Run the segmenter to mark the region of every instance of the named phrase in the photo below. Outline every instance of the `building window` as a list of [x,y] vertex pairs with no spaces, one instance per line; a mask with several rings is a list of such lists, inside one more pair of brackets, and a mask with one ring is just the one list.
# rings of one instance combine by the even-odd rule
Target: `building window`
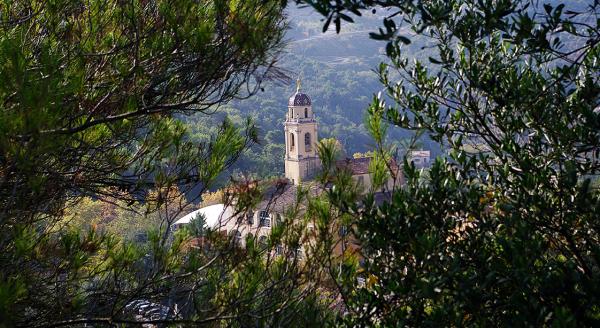
[[358,179],[358,184],[362,186],[364,186],[364,176],[359,176]]
[[294,134],[292,133],[290,133],[290,151],[294,151],[295,145],[295,141]]
[[233,242],[235,245],[239,245],[241,244],[241,240],[242,236],[240,231],[236,230],[232,230],[230,233],[230,237],[231,237]]
[[304,114],[305,118],[308,118],[308,110],[306,107],[304,110]]
[[304,258],[304,249],[303,251],[302,246],[298,246],[298,248],[296,248],[296,258],[300,260],[303,258]]
[[262,211],[260,212],[259,221],[259,226],[262,227],[270,227],[271,225],[271,221],[269,215],[270,214],[266,211]]
[[340,237],[343,237],[347,235],[348,231],[346,226],[341,226],[339,230],[339,232],[338,232]]
[[282,255],[283,253],[283,246],[281,245],[277,245],[275,249],[276,254],[278,255]]
[[249,225],[253,225],[254,223],[254,213],[255,212],[251,211],[246,214],[246,216],[247,224]]
[[312,147],[311,141],[311,137],[310,133],[306,133],[305,136],[304,140],[305,144],[305,150],[308,152],[310,152]]
[[295,254],[296,252],[295,256],[296,254],[297,259],[302,259],[303,257],[303,250],[301,246],[297,248]]
[[258,240],[258,242],[260,249],[266,249],[268,245],[268,240],[266,236],[260,236]]

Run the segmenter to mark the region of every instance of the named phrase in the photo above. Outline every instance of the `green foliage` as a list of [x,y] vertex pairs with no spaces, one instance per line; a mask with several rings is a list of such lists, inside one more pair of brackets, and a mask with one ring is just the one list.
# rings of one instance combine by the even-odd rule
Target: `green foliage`
[[[338,138],[349,154],[369,151],[372,144],[369,134],[363,123],[364,109],[369,103],[371,94],[381,90],[377,75],[372,68],[383,58],[381,45],[369,39],[368,34],[360,32],[374,29],[380,22],[378,15],[369,15],[349,28],[349,33],[333,34],[321,34],[321,16],[307,8],[300,9],[289,6],[286,10],[290,19],[290,28],[286,33],[286,38],[290,40],[278,63],[282,69],[289,70],[291,77],[300,77],[302,81],[302,90],[310,96],[313,102],[313,109],[319,124],[319,138]],[[295,92],[295,86],[276,83],[264,83],[264,88],[258,96],[231,102],[221,109],[236,123],[241,125],[247,116],[252,117],[261,133],[259,144],[251,147],[243,153],[228,173],[237,176],[244,174],[260,178],[271,178],[281,176],[284,170],[282,158],[284,157],[284,136],[281,123],[285,115],[287,98]],[[208,135],[215,130],[221,117],[217,115],[209,118],[199,116],[182,118],[190,130],[192,137],[197,140],[208,140]],[[423,49],[425,43],[415,42],[407,51],[417,58],[427,58],[428,48]],[[388,137],[392,140],[401,139],[411,135],[405,131],[393,130]],[[228,179],[220,179],[222,187]]]
[[[173,113],[202,111],[240,96],[241,87],[272,77],[278,71],[271,69],[280,45],[284,25],[280,3],[212,1],[136,1],[120,6],[114,0],[89,1],[43,1],[23,2],[5,1],[1,3],[0,65],[0,124],[3,176],[12,178],[2,184],[2,196],[14,215],[19,211],[60,212],[61,204],[75,192],[93,195],[108,187],[118,188],[132,194],[142,194],[150,187],[164,183],[165,165],[169,159],[188,171],[199,164],[194,160],[217,150],[214,160],[221,161],[228,152],[240,151],[239,141],[226,148],[223,144],[209,145],[206,151],[184,141],[185,127],[171,119]],[[197,181],[213,178],[215,171],[195,176]],[[127,171],[133,178],[125,179],[117,175]],[[252,127],[248,133],[249,141],[256,138]]]
[[196,216],[192,221],[191,219],[189,226],[190,232],[193,236],[202,237],[206,235],[207,226],[206,225],[206,220],[205,216],[199,213]]
[[[249,256],[207,229],[206,236],[213,248],[196,250],[193,235],[171,232],[172,223],[187,209],[187,198],[205,192],[259,136],[254,123],[221,116],[201,141],[193,139],[179,117],[196,113],[208,114],[229,100],[252,96],[266,81],[286,78],[275,66],[286,26],[282,1],[198,1],[180,0],[124,1],[106,0],[78,1],[0,1],[0,323],[7,326],[48,326],[107,325],[148,322],[151,318],[134,316],[134,311],[125,306],[134,300],[147,300],[167,306],[181,303],[181,312],[165,314],[163,318],[183,324],[214,324],[248,315],[246,309],[264,317],[272,317],[275,310],[286,312],[288,321],[298,312],[291,310],[307,293],[290,280],[282,287],[273,284],[263,253]],[[282,259],[281,277],[298,276],[297,269]],[[279,296],[259,301],[271,287],[279,290]]]
[[[371,194],[361,203],[332,187],[329,197],[342,213],[354,216],[354,234],[361,244],[365,267],[355,271],[366,282],[358,287],[354,279],[339,279],[351,313],[344,321],[353,326],[597,326],[600,288],[600,256],[598,222],[599,190],[590,187],[600,170],[598,163],[599,132],[600,76],[597,63],[600,59],[600,34],[596,17],[599,7],[597,1],[547,2],[542,5],[535,1],[457,1],[349,1],[333,3],[326,1],[306,1],[332,21],[351,14],[359,16],[367,9],[390,8],[394,13],[384,19],[383,28],[372,37],[389,42],[386,49],[390,62],[379,66],[379,76],[392,105],[384,104],[382,95],[373,101],[368,122],[379,153],[384,154],[390,147],[386,144],[384,122],[403,129],[422,131],[449,148],[447,158],[437,159],[426,176],[406,161],[403,168],[407,186],[393,192],[382,204]],[[409,25],[415,35],[411,40],[425,35],[432,40],[437,53],[426,62],[411,59],[401,45],[408,41],[399,27],[401,22]]]
[[317,152],[318,152],[322,167],[324,172],[328,172],[335,169],[335,165],[337,160],[344,156],[344,150],[342,146],[339,141],[333,138],[326,138],[319,141]]
[[[319,138],[338,138],[349,155],[358,152],[367,152],[371,150],[373,142],[363,121],[365,114],[364,108],[368,106],[372,94],[381,91],[381,86],[373,69],[380,61],[385,60],[385,47],[379,42],[369,39],[368,31],[376,30],[381,21],[381,14],[364,13],[360,20],[348,26],[338,35],[331,33],[322,33],[322,17],[309,8],[298,8],[288,5],[286,12],[289,18],[289,28],[286,32],[286,50],[277,63],[281,68],[288,71],[290,76],[302,78],[302,88],[312,99],[314,112],[319,125]],[[281,123],[285,115],[287,98],[295,92],[295,85],[275,82],[264,84],[259,96],[232,102],[221,109],[237,124],[242,125],[245,117],[250,116],[260,130],[259,144],[248,148],[227,173],[234,176],[247,175],[259,178],[271,178],[283,175],[284,168],[282,159],[284,155],[284,136]],[[222,116],[217,115],[208,118],[200,116],[181,117],[189,128],[191,137],[201,141],[208,140],[210,134],[216,130]],[[435,53],[429,41],[419,39],[402,48],[407,56],[425,60]],[[413,133],[405,130],[393,129],[388,132],[388,141],[396,141],[410,137]],[[421,141],[435,154],[441,151],[425,134]],[[225,177],[219,180],[219,188],[228,182]],[[410,29],[405,27],[401,30],[410,33]]]
[[371,175],[372,185],[373,190],[377,190],[381,188],[388,181],[390,176],[390,172],[388,166],[386,165],[391,157],[387,154],[382,154],[378,152],[373,155],[371,162],[369,164],[369,171]]

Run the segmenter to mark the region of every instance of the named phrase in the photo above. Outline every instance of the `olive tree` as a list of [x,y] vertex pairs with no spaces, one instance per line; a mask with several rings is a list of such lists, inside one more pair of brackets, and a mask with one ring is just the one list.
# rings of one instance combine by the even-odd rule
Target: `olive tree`
[[[436,160],[426,176],[406,160],[402,169],[408,183],[380,203],[372,194],[363,201],[343,196],[341,188],[331,188],[330,197],[340,209],[354,216],[353,232],[362,246],[364,266],[348,265],[346,269],[366,279],[359,285],[354,278],[347,278],[341,290],[345,294],[350,314],[346,319],[350,325],[467,326],[595,326],[599,323],[600,267],[599,224],[600,194],[595,184],[599,170],[600,122],[600,3],[596,1],[461,0],[439,1],[390,0],[372,1],[351,0],[347,1],[305,1],[325,16],[325,30],[332,21],[338,31],[367,10],[384,14],[382,28],[370,37],[387,42],[387,62],[381,64],[378,71],[385,94],[375,97],[369,108],[368,126],[382,154],[390,154],[384,129],[399,128],[422,132],[445,147],[447,153]],[[407,58],[403,51],[408,44],[422,41],[432,46],[428,62]]]

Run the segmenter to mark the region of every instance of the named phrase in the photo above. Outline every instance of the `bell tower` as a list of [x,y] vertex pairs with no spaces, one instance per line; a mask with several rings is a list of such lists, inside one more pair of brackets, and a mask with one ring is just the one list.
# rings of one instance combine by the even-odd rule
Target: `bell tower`
[[301,91],[301,83],[299,78],[296,84],[296,92],[289,98],[288,105],[288,110],[284,124],[286,149],[285,158],[285,176],[293,183],[297,185],[304,181],[312,178],[312,177],[320,167],[320,161],[317,155],[317,151],[316,146],[318,141],[317,130],[317,125],[312,108],[312,103],[310,97]]

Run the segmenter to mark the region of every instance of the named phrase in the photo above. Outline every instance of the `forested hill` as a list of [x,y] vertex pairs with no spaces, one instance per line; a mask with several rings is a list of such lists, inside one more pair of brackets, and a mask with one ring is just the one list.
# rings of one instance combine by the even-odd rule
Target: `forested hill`
[[[381,23],[382,15],[369,13],[366,17],[355,24],[347,25],[339,36],[333,31],[322,33],[323,22],[320,15],[307,8],[291,8],[289,12],[290,28],[287,34],[287,45],[278,67],[287,71],[293,82],[299,75],[302,80],[302,88],[312,99],[319,126],[319,138],[335,137],[341,141],[349,155],[370,150],[371,142],[363,126],[365,111],[374,94],[381,90],[381,86],[373,70],[379,62],[385,60],[384,49],[385,43],[369,39],[368,33],[377,29]],[[287,100],[295,90],[295,83],[291,82],[288,86],[281,83],[268,83],[264,85],[264,90],[251,98],[234,102],[220,108],[217,113],[212,115],[199,114],[183,118],[189,125],[192,138],[205,141],[217,128],[224,115],[228,115],[233,121],[240,124],[248,117],[254,119],[260,129],[261,143],[248,150],[235,166],[233,170],[223,174],[223,183],[229,174],[242,172],[260,177],[277,176],[283,175],[284,137],[282,124],[287,108]],[[391,135],[400,140],[404,136],[397,131]],[[414,55],[419,55],[422,50],[418,49]]]
[[[372,143],[363,126],[366,109],[374,94],[382,90],[374,70],[380,62],[385,61],[385,42],[369,39],[369,33],[381,27],[383,17],[389,13],[381,10],[374,13],[367,12],[353,24],[344,24],[340,35],[336,34],[333,27],[326,33],[322,33],[323,24],[322,17],[309,8],[290,8],[288,12],[290,25],[287,35],[288,44],[278,66],[287,71],[293,82],[299,75],[302,80],[302,88],[312,99],[319,126],[319,138],[334,137],[341,141],[348,156],[371,149]],[[230,171],[223,173],[223,183],[231,173],[245,173],[260,177],[279,176],[283,174],[284,139],[282,123],[285,115],[288,97],[295,91],[295,85],[292,81],[288,86],[280,83],[268,83],[264,85],[264,90],[251,98],[231,103],[223,107],[215,114],[209,116],[201,114],[184,118],[190,127],[192,138],[205,141],[217,128],[224,115],[228,115],[233,121],[241,124],[248,116],[255,120],[260,129],[261,144],[249,149]],[[412,43],[402,49],[410,57],[417,58],[426,63],[434,50],[426,46],[427,40],[411,38]],[[404,131],[390,129],[391,142],[399,142],[409,135]],[[439,148],[424,138],[419,146],[437,153]],[[558,4],[562,1],[545,1]],[[584,5],[585,1],[573,1]],[[407,28],[406,34],[411,35]]]

